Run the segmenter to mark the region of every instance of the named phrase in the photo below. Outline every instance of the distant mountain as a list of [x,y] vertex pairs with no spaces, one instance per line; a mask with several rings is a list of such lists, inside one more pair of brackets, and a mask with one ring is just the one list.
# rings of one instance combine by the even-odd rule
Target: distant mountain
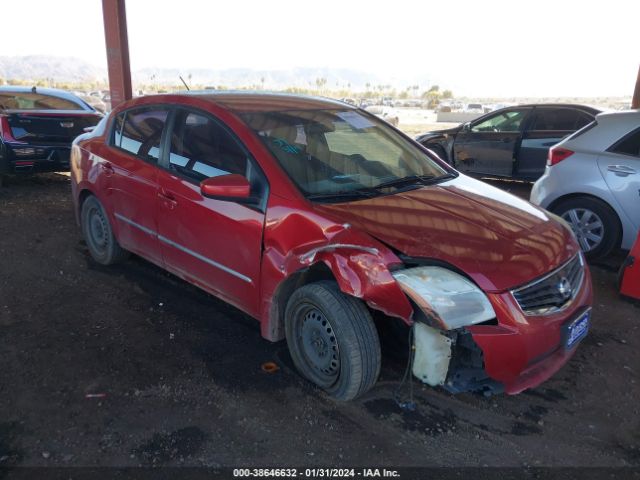
[[[180,82],[179,78],[180,74],[187,83],[197,85],[235,87],[245,87],[258,86],[267,89],[282,89],[290,87],[309,88],[317,88],[316,81],[322,79],[326,80],[324,88],[333,90],[344,88],[349,88],[355,90],[364,90],[368,83],[372,88],[377,85],[391,84],[391,82],[371,73],[348,69],[321,67],[316,68],[300,67],[296,67],[286,70],[256,70],[248,68],[239,68],[218,70],[197,68],[191,69],[161,68],[147,68],[135,71],[133,75],[133,81],[141,83],[175,84]],[[404,88],[404,85],[396,87]]]
[[104,80],[106,76],[106,69],[102,69],[80,59],[72,57],[63,57],[39,55],[29,56],[0,56],[0,77],[6,79],[34,80],[50,78],[58,82],[75,82]]
[[[379,85],[389,85],[401,89],[417,84],[426,87],[429,83],[427,79],[412,79],[392,80],[373,74],[352,69],[321,67],[316,68],[294,67],[290,69],[259,70],[248,68],[216,69],[194,68],[190,69],[166,68],[145,68],[132,71],[133,84],[180,85],[179,75],[189,84],[215,87],[222,86],[229,88],[254,87],[276,90],[292,87],[317,89],[317,80],[326,80],[322,88],[327,90],[348,89],[356,91],[366,89],[368,84],[373,89]],[[35,80],[52,79],[57,82],[81,82],[106,81],[107,71],[78,58],[37,55],[30,56],[0,56],[0,78],[6,79]]]

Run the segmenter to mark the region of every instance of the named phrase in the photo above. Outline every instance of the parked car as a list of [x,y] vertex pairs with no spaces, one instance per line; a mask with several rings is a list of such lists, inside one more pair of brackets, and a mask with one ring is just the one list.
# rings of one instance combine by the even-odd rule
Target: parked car
[[550,149],[545,174],[534,184],[531,195],[531,201],[558,214],[569,223],[586,255],[593,258],[605,256],[618,247],[630,249],[640,229],[640,110],[599,114],[595,121]]
[[540,177],[544,171],[548,149],[563,138],[591,122],[599,110],[586,106],[563,104],[536,104],[511,107],[491,112],[472,121],[450,129],[429,132],[419,136],[416,140],[462,172],[477,175],[512,178],[529,181],[533,181]]
[[391,107],[385,106],[376,105],[366,107],[365,110],[373,114],[392,125],[395,127],[397,127],[399,123],[399,116],[397,110]]
[[76,96],[88,104],[97,111],[103,114],[107,112],[107,104],[97,96],[87,94],[83,92],[71,92]]
[[62,90],[7,86],[1,86],[0,91],[0,175],[7,174],[69,170],[69,154],[72,140],[78,135],[84,132],[85,128],[95,126],[102,117],[100,113],[79,98]]
[[478,103],[471,103],[466,105],[463,111],[466,113],[485,113],[484,110],[483,105]]
[[129,250],[221,298],[260,321],[261,335],[272,342],[286,338],[293,361],[301,374],[336,398],[344,401],[361,395],[375,384],[381,365],[379,335],[373,320],[407,329],[415,339],[413,374],[429,385],[440,385],[452,392],[472,391],[517,393],[541,383],[568,361],[588,329],[592,293],[590,275],[579,247],[567,226],[543,210],[484,183],[461,174],[370,113],[336,101],[289,95],[220,92],[146,96],[122,103],[93,131],[75,139],[72,155],[71,185],[75,212],[93,260],[105,266],[125,259]]

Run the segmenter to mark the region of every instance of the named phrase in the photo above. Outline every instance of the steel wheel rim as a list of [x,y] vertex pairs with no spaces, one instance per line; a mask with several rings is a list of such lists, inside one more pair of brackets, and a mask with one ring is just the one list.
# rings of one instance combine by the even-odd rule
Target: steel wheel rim
[[299,317],[297,338],[301,353],[307,364],[312,370],[318,384],[328,387],[334,384],[338,377],[340,370],[340,357],[338,344],[335,332],[332,325],[323,313],[313,305],[302,310]]
[[593,250],[599,246],[603,241],[605,232],[602,220],[596,213],[591,210],[584,208],[576,208],[569,210],[562,215],[562,218],[567,221],[575,235],[583,251],[588,252]]
[[88,215],[87,235],[90,246],[94,251],[100,255],[102,255],[107,251],[109,242],[109,234],[108,225],[106,219],[100,210],[96,208],[92,208]]

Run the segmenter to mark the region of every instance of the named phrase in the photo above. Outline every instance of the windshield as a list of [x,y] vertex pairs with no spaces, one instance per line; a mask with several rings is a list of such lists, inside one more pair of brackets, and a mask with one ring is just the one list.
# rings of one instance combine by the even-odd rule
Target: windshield
[[388,193],[385,189],[413,188],[448,177],[451,173],[439,165],[420,149],[382,121],[356,110],[306,110],[248,113],[242,115],[243,119],[257,134],[306,197],[316,200],[342,196],[352,198],[360,194],[364,197]]

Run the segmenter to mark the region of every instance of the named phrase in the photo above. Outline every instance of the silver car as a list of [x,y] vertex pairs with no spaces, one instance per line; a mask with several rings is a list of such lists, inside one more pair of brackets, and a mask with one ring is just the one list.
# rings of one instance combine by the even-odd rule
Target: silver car
[[596,258],[605,256],[618,246],[629,250],[637,236],[640,225],[640,109],[620,112],[599,114],[593,122],[557,144],[550,151],[544,175],[534,184],[531,194],[531,202],[541,206],[559,215],[569,223],[587,257]]

